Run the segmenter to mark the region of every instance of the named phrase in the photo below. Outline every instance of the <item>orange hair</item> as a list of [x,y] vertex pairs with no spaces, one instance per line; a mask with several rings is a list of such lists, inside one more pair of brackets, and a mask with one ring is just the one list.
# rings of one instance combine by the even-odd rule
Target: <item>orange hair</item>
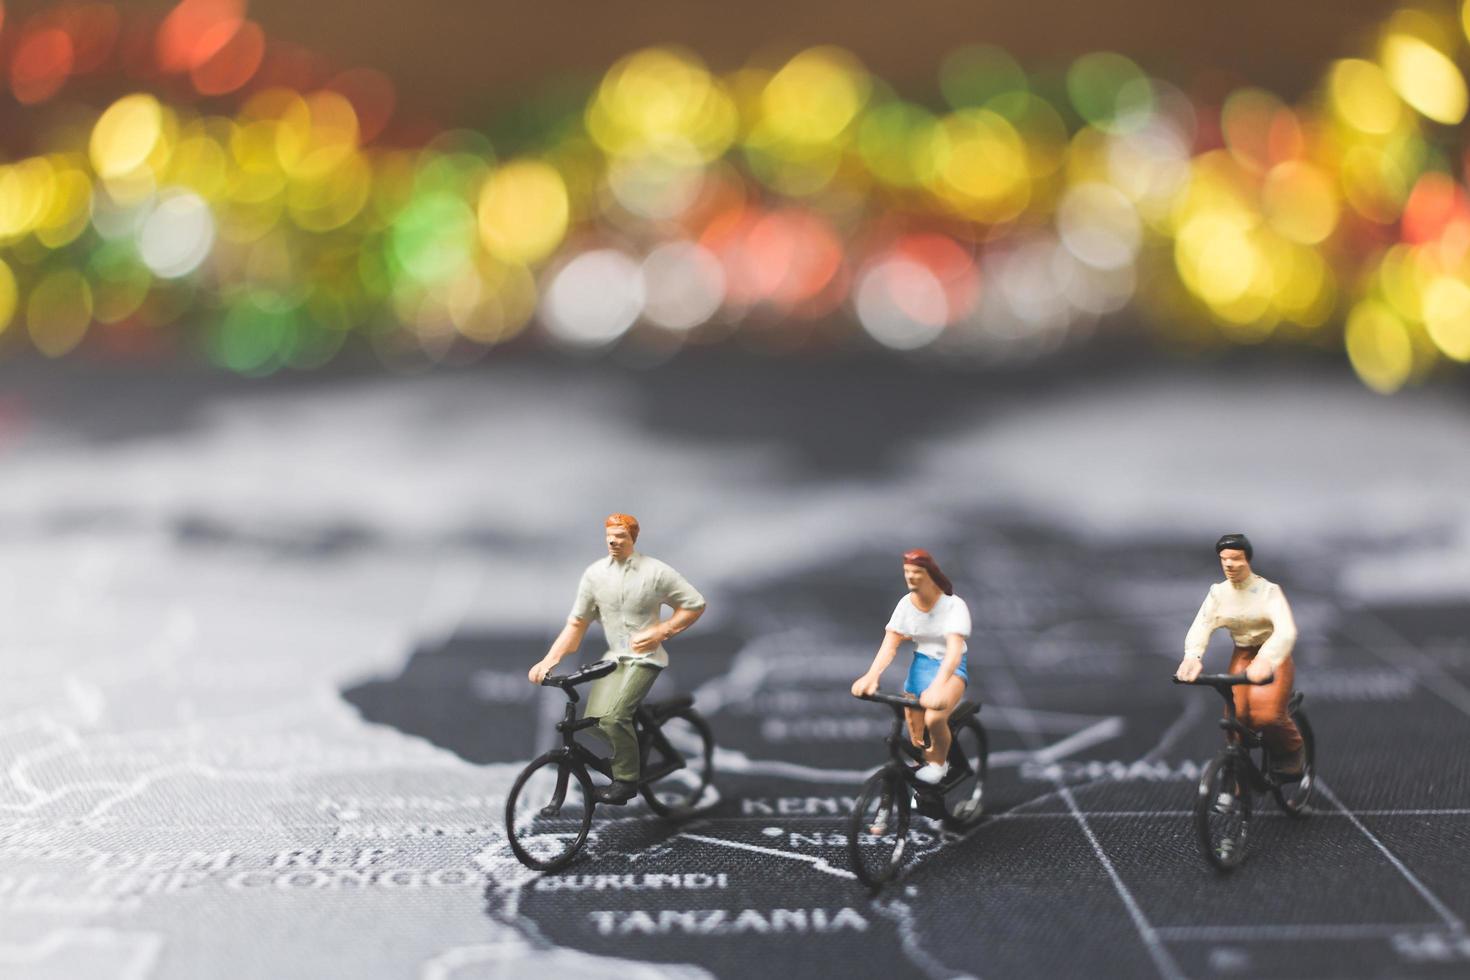
[[615,513],[608,516],[605,521],[605,527],[619,526],[625,528],[635,543],[639,535],[640,527],[636,518],[629,514]]

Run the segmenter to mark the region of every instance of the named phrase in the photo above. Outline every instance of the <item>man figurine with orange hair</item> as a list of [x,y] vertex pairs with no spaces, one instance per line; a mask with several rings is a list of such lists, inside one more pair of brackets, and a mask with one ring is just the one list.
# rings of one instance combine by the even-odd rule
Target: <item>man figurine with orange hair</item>
[[[612,747],[612,783],[596,792],[599,802],[624,805],[635,794],[642,764],[632,718],[669,657],[662,643],[691,626],[703,612],[706,600],[671,566],[633,550],[640,524],[629,514],[611,514],[604,523],[608,557],[591,563],[582,575],[571,615],[544,658],[528,671],[532,684],[539,684],[563,658],[577,650],[592,620],[601,619],[608,648],[603,659],[617,661],[616,671],[595,681],[588,694],[587,716],[600,718],[598,727]],[[668,620],[659,621],[660,609],[665,604],[675,610]]]

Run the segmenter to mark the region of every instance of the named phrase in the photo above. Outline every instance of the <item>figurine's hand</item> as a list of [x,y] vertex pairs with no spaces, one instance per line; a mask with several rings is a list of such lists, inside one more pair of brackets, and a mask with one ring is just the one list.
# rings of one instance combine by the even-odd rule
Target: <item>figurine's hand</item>
[[859,697],[867,696],[877,692],[879,685],[879,677],[869,674],[865,674],[853,683],[851,687],[851,692],[854,696]]
[[659,624],[648,628],[639,632],[632,637],[630,643],[633,652],[645,654],[656,649],[665,638],[663,625]]
[[1254,683],[1262,683],[1269,682],[1274,675],[1274,667],[1268,662],[1258,657],[1250,663],[1245,672],[1248,679]]
[[542,660],[532,667],[528,673],[529,680],[532,684],[539,685],[550,673],[558,662],[547,657]]
[[1202,673],[1202,659],[1191,657],[1184,657],[1175,673],[1176,678],[1184,682],[1192,682]]
[[923,692],[919,699],[920,705],[926,709],[943,711],[947,706],[947,701],[942,692],[931,687]]

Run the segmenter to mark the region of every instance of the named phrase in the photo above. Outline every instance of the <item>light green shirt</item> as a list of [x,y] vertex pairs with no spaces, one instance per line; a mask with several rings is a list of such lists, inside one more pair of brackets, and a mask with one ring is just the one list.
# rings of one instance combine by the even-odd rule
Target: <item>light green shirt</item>
[[601,620],[609,648],[603,659],[640,660],[659,667],[668,666],[668,654],[661,644],[645,655],[631,651],[631,638],[639,632],[658,623],[660,607],[666,604],[676,609],[699,609],[705,606],[705,599],[672,567],[656,559],[634,552],[620,564],[609,557],[594,562],[583,572],[571,616],[584,621]]

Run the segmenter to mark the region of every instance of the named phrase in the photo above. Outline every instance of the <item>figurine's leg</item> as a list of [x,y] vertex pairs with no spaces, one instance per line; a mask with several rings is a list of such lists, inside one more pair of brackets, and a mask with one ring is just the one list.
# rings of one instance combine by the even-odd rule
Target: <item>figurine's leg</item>
[[[916,699],[921,696],[930,683],[937,668],[932,659],[915,653],[905,681],[904,692]],[[923,747],[925,737],[924,711],[919,709],[904,709],[912,744],[916,747]]]
[[609,681],[606,690],[589,692],[588,714],[599,717],[598,727],[612,747],[612,777],[616,782],[637,783],[640,772],[640,758],[633,717],[658,675],[659,668],[646,664],[626,661],[621,663],[615,672],[596,682],[599,686]]
[[[1249,685],[1240,685],[1231,689],[1238,721],[1247,727],[1254,728],[1251,711],[1252,703],[1250,693],[1257,689]],[[1228,673],[1233,674],[1243,673],[1249,665],[1256,652],[1254,648],[1235,647],[1229,664]]]
[[1283,775],[1296,775],[1301,772],[1303,761],[1302,755],[1303,741],[1299,730],[1286,709],[1294,688],[1294,664],[1289,658],[1276,669],[1274,679],[1270,684],[1250,688],[1251,714],[1254,723],[1262,732],[1264,744],[1268,750],[1271,768]]
[[924,722],[928,729],[931,742],[930,746],[925,752],[925,761],[937,765],[945,763],[948,757],[951,741],[951,735],[948,724],[948,718],[963,697],[965,689],[965,681],[957,676],[951,676],[945,685],[944,692],[947,707],[942,710],[925,710],[924,715]]
[[913,709],[904,709],[911,742],[915,747],[923,747],[925,732],[925,711]]

